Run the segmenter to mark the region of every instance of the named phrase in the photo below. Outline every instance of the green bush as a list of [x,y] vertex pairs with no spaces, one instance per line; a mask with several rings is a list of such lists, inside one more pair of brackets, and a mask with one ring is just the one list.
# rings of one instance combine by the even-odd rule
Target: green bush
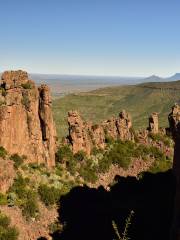
[[23,178],[22,175],[18,174],[18,175],[15,179],[13,185],[10,187],[9,192],[12,192],[16,193],[19,199],[23,199],[27,197],[27,184],[29,183],[29,179],[27,178]]
[[22,165],[24,161],[22,156],[21,158],[18,154],[14,154],[12,155],[11,155],[10,159],[14,162],[14,166],[17,170],[18,168],[18,167]]
[[29,107],[30,109],[30,101],[28,97],[28,95],[24,94],[23,93],[22,99],[22,103],[28,111]]
[[108,160],[114,164],[116,164],[125,169],[127,169],[131,162],[132,156],[133,158],[133,153],[135,148],[135,144],[132,142],[128,141],[122,142],[124,141],[117,141],[107,155]]
[[25,83],[20,85],[25,89],[32,89],[32,84],[29,82]]
[[73,156],[73,155],[72,151],[68,145],[64,145],[64,146],[59,147],[58,151],[56,153],[56,161],[59,163],[66,163],[64,162],[68,161],[72,160]]
[[101,159],[99,160],[98,165],[98,170],[100,174],[101,172],[104,173],[108,171],[112,163],[112,159],[110,158],[106,155]]
[[10,219],[6,216],[4,214],[0,213],[0,240],[17,240],[18,238],[18,234],[19,236],[18,230],[14,227],[10,227]]
[[6,159],[7,153],[7,152],[4,147],[0,146],[0,157],[4,159],[5,157]]
[[86,153],[82,150],[78,151],[75,155],[74,153],[74,159],[80,162],[82,162],[86,157]]
[[22,212],[24,216],[26,216],[27,219],[36,217],[38,213],[38,206],[37,197],[35,192],[28,190],[30,191],[27,191],[26,199],[23,204],[22,207]]
[[169,147],[171,146],[171,138],[166,135],[160,134],[161,133],[155,134],[151,133],[148,135],[149,137],[150,138],[154,141],[161,141],[165,145]]
[[8,197],[4,194],[0,193],[0,205],[6,205],[8,203],[7,198]]
[[47,206],[53,205],[58,202],[58,201],[60,198],[61,193],[59,189],[52,187],[50,187],[44,184],[43,184],[39,186],[38,191],[38,192],[40,196],[41,201]]
[[87,160],[86,163],[82,164],[79,170],[79,173],[82,178],[87,182],[95,183],[96,182],[98,178],[97,174],[97,170],[93,165],[92,167],[92,162],[89,160]]

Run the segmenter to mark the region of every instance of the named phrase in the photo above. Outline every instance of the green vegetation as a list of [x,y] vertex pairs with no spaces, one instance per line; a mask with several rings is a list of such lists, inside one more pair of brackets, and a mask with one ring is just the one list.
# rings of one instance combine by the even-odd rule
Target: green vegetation
[[9,198],[8,196],[9,204],[10,206],[17,205],[21,207],[23,215],[28,219],[32,217],[36,217],[38,213],[38,212],[37,193],[34,190],[30,189],[29,185],[28,184],[30,180],[27,178],[23,178],[22,175],[18,174],[17,178],[15,179],[13,184],[9,190]]
[[0,194],[0,205],[6,205],[7,203],[7,196],[5,194],[1,193]]
[[61,194],[60,190],[54,187],[48,187],[47,185],[43,184],[44,185],[40,185],[38,189],[38,192],[43,203],[47,206],[53,205],[59,201]]
[[10,219],[5,215],[1,213],[0,214],[0,240],[16,240],[18,239],[18,235],[19,235],[18,231],[15,227],[11,227],[10,224]]
[[6,88],[0,87],[0,90],[3,97],[5,97],[7,94],[6,90],[4,89]]
[[22,165],[24,161],[23,157],[22,157],[17,154],[12,154],[14,155],[11,155],[10,159],[14,162],[14,166],[16,169],[20,168],[18,167]]
[[[155,146],[151,145],[147,145],[141,144],[137,142],[127,141],[123,141],[119,140],[108,144],[105,150],[101,150],[94,148],[92,151],[91,156],[86,156],[85,152],[80,151],[73,155],[71,149],[67,146],[61,146],[57,153],[57,162],[58,166],[56,171],[57,171],[59,176],[61,176],[63,170],[59,167],[63,164],[65,168],[64,170],[68,171],[71,175],[75,176],[79,176],[86,183],[95,183],[98,179],[98,175],[102,173],[106,173],[110,169],[111,165],[117,165],[127,170],[131,163],[135,159],[141,159],[145,161],[152,159],[154,159],[154,163],[150,171],[153,172],[164,171],[168,169],[172,166],[172,156],[167,157],[163,151],[159,148]],[[165,136],[163,140],[163,136],[160,137],[156,136],[156,138],[164,143],[166,139],[166,141],[171,141],[171,139]]]
[[25,89],[32,89],[32,84],[29,82],[25,83],[20,85]]
[[30,106],[30,101],[28,95],[27,95],[24,93],[22,97],[22,103],[28,111],[29,108]]
[[[173,104],[179,101],[180,88],[177,90],[166,88],[165,83],[160,87],[158,87],[153,84],[147,85],[126,86],[112,87],[105,88],[85,93],[74,94],[68,95],[62,98],[58,99],[54,99],[53,103],[53,107],[54,117],[56,123],[58,135],[60,139],[68,134],[67,115],[67,111],[74,109],[78,110],[84,119],[92,121],[95,124],[101,121],[113,116],[117,116],[122,109],[126,109],[132,116],[133,121],[133,125],[135,129],[140,129],[148,127],[148,119],[149,115],[153,112],[159,112],[160,127],[164,127],[168,126],[168,121],[167,117],[170,111]],[[178,86],[180,85],[178,82]],[[176,86],[172,87],[175,88]]]
[[7,154],[7,152],[4,147],[0,146],[0,157],[4,159],[6,158]]
[[163,135],[159,133],[160,134],[156,134],[150,133],[149,136],[153,141],[161,141],[165,145],[169,147],[173,144],[173,142],[171,138],[167,136]]

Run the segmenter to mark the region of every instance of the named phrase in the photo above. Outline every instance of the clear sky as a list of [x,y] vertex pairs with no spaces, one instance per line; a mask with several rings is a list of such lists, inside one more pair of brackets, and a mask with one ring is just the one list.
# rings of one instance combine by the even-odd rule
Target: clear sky
[[176,72],[180,72],[180,0],[0,0],[0,72],[9,69],[25,69],[29,72],[38,73],[82,74],[91,75],[109,75],[132,76],[144,76],[155,74],[162,76],[168,76]]

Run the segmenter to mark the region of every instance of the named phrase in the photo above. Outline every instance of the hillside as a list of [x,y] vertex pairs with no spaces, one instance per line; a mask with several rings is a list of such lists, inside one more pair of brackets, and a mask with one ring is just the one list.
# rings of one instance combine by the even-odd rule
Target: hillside
[[159,113],[160,126],[164,127],[167,126],[167,116],[172,106],[175,102],[179,102],[180,86],[180,81],[174,81],[176,82],[147,83],[131,86],[125,86],[111,87],[103,88],[88,92],[84,93],[75,94],[71,94],[53,101],[53,106],[54,118],[57,126],[58,136],[61,138],[67,134],[67,112],[73,109],[78,110],[85,120],[90,120],[97,123],[112,116],[116,114],[123,109],[125,109],[132,115],[133,125],[136,128],[146,128],[148,123],[147,120],[148,116],[154,111]]

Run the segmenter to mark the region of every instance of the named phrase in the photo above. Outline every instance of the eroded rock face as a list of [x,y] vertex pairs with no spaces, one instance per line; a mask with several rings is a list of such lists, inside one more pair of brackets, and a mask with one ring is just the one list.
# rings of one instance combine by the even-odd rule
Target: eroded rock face
[[26,72],[20,71],[11,71],[3,73],[2,75],[0,99],[0,145],[4,147],[10,154],[18,153],[20,155],[26,155],[28,162],[44,163],[49,167],[55,166],[56,135],[56,132],[52,116],[51,107],[51,101],[49,88],[43,84],[38,90],[33,81],[29,80]]
[[106,121],[105,121],[101,124],[91,125],[93,124],[83,121],[82,119],[77,111],[72,111],[68,113],[69,134],[68,138],[73,150],[73,153],[77,153],[78,151],[82,150],[88,154],[89,156],[93,147],[95,147],[99,149],[104,149],[106,145],[106,139],[109,138],[115,140],[119,139],[124,140],[133,140],[134,138],[133,134],[130,130],[132,126],[132,124],[130,116],[124,111],[120,113],[118,118],[112,118]]
[[118,134],[118,138],[122,140],[133,140],[133,135],[130,130],[132,126],[132,123],[130,115],[124,110],[121,113],[120,111],[119,117],[116,121],[117,130]]
[[73,153],[77,153],[78,151],[82,150],[88,154],[89,155],[90,155],[91,149],[91,143],[90,138],[88,132],[88,127],[86,122],[84,122],[77,111],[72,111],[68,112],[68,118],[69,130],[69,134],[68,138],[72,147]]
[[28,76],[27,72],[20,70],[16,71],[6,71],[2,74],[1,79],[1,84],[3,84],[5,88],[6,89],[18,87],[22,85],[23,84],[27,83],[29,80],[28,81]]
[[149,118],[149,128],[148,129],[151,133],[156,134],[159,132],[159,126],[158,113],[154,112],[154,114],[153,112]]

